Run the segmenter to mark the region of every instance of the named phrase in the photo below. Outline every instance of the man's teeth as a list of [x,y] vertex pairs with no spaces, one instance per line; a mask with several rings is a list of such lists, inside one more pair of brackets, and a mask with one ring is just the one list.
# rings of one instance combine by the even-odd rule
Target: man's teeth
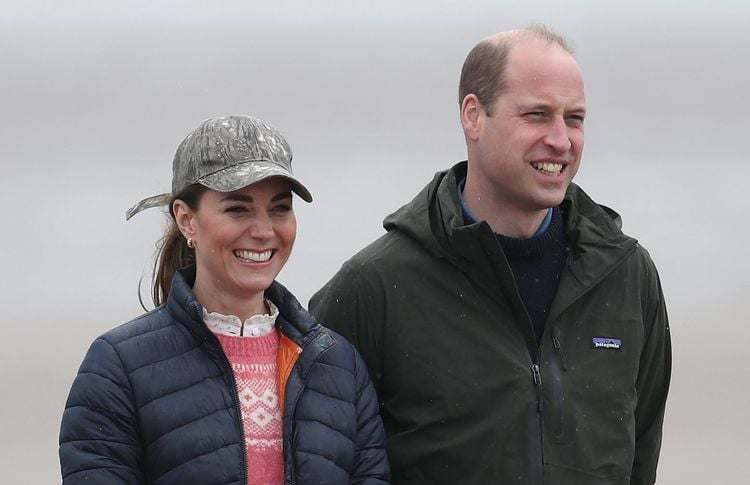
[[247,250],[237,250],[233,252],[237,258],[245,262],[264,262],[269,260],[271,256],[272,252],[273,251],[269,250],[262,252],[255,252]]
[[545,172],[554,174],[558,174],[562,171],[563,164],[559,163],[547,163],[537,162],[532,164],[535,169]]

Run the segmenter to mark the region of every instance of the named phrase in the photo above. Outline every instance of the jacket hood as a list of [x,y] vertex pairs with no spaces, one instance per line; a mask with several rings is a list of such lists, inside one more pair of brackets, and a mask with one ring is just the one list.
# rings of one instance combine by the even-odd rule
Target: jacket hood
[[466,164],[463,162],[456,165],[452,169],[438,172],[434,175],[433,180],[419,192],[413,200],[385,218],[383,226],[388,232],[398,230],[417,242],[436,258],[452,258],[449,241],[452,231],[464,225],[463,217],[457,193],[457,180],[466,176]]

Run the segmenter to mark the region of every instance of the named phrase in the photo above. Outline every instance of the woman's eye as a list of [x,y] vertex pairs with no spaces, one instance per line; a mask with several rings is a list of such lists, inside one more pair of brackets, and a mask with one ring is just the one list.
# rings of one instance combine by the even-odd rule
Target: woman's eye
[[231,206],[226,209],[226,212],[231,213],[240,213],[247,212],[246,208],[242,206]]
[[286,204],[281,204],[271,208],[271,212],[282,213],[288,212],[291,210],[291,206]]

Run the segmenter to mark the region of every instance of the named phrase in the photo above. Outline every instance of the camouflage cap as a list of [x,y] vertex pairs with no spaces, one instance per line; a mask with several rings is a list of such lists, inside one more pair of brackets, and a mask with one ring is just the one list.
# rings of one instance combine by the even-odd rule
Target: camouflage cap
[[232,115],[224,117],[211,118],[204,121],[181,142],[176,151],[173,162],[172,192],[143,199],[126,212],[126,220],[144,209],[168,205],[174,196],[196,183],[221,192],[228,192],[240,189],[270,177],[279,176],[291,181],[293,190],[304,200],[311,203],[312,196],[305,186],[292,175],[292,155],[291,147],[278,130],[264,121],[245,115]]

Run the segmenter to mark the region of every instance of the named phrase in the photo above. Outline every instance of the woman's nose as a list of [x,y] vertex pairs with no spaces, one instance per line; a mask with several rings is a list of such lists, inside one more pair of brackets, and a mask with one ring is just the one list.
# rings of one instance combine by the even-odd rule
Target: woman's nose
[[273,227],[273,223],[270,218],[266,215],[262,215],[255,218],[251,223],[249,229],[249,233],[252,238],[259,239],[268,239],[273,237],[274,232]]

